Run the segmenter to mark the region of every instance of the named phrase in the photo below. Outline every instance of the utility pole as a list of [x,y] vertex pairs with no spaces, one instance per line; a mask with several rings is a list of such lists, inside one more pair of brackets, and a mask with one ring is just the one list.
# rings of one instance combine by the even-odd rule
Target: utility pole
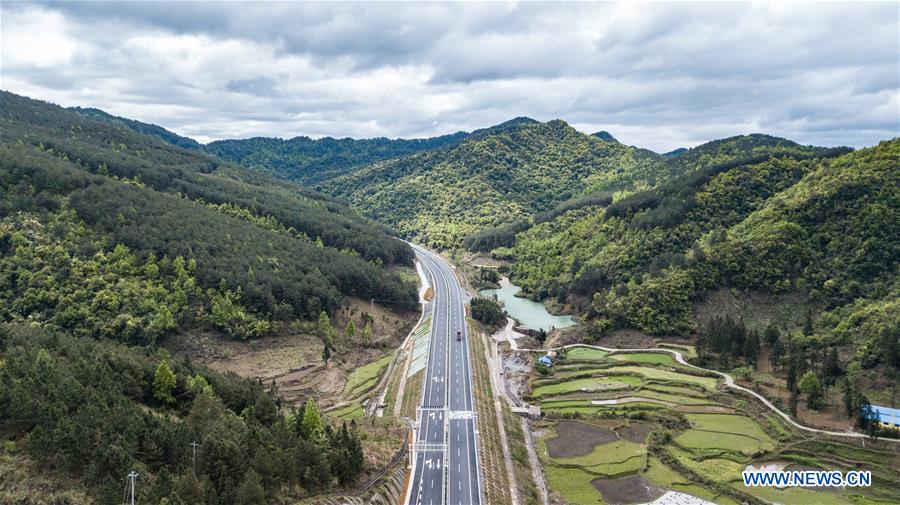
[[[135,505],[135,481],[139,474],[135,471],[131,471],[127,476],[128,480],[128,485],[130,485],[131,491],[131,505]],[[126,489],[127,491],[127,486]]]
[[192,470],[196,475],[196,449],[199,444],[194,441],[193,440],[191,444],[192,448]]

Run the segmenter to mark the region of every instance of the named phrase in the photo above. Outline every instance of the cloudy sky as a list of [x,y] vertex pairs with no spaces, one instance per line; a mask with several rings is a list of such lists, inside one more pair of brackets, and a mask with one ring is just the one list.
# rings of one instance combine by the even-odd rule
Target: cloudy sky
[[94,106],[119,115],[154,123],[202,141],[255,136],[422,137],[486,127],[520,115],[544,121],[560,117],[584,132],[608,130],[623,142],[662,151],[736,134],[763,132],[817,145],[871,145],[900,134],[900,3],[767,3],[574,3],[396,3],[366,4],[336,3],[2,3],[0,88],[67,106]]

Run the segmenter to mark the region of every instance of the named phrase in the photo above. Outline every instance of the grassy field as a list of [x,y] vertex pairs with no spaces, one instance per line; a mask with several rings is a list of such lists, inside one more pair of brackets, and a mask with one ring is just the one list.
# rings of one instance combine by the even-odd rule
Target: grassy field
[[364,393],[376,385],[381,375],[387,367],[394,356],[390,354],[379,359],[362,366],[353,371],[349,376],[344,388],[344,395],[349,398]]
[[572,505],[597,505],[603,503],[600,493],[591,485],[591,480],[596,476],[578,468],[563,468],[551,464],[544,467],[544,473],[551,492],[561,498],[563,502]]
[[574,347],[566,350],[566,359],[569,360],[596,361],[602,361],[609,353],[601,350],[584,347]]
[[681,382],[697,384],[711,390],[716,389],[717,379],[709,377],[703,377],[654,368],[628,365],[630,366],[622,366],[609,369],[609,373],[616,373],[625,372],[636,373],[648,378],[672,382]]
[[364,412],[361,406],[358,403],[355,402],[335,410],[328,412],[330,416],[344,420],[358,419],[364,417]]
[[594,377],[579,379],[541,386],[535,388],[532,394],[536,397],[550,396],[580,391],[592,391],[622,389],[626,389],[631,386],[635,386],[641,383],[641,378],[632,376],[610,376],[608,377]]
[[677,363],[672,355],[667,353],[626,353],[624,354],[616,354],[610,355],[610,359],[618,361],[634,362],[648,364],[676,365]]
[[621,463],[636,457],[641,457],[645,452],[644,445],[624,440],[616,440],[616,441],[596,446],[589,454],[583,456],[562,458],[549,458],[553,461],[565,465],[572,465],[584,467],[588,467],[613,463]]
[[690,449],[722,449],[751,455],[766,448],[771,449],[773,446],[753,437],[743,435],[717,432],[712,432],[690,429],[675,438],[675,442],[683,447]]

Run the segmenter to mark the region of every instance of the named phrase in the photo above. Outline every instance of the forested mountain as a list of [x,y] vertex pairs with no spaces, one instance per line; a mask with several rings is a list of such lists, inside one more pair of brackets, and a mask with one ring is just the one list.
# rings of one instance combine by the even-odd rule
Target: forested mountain
[[519,118],[507,123],[476,132],[456,146],[387,160],[359,169],[348,175],[323,183],[321,187],[326,192],[347,199],[365,215],[395,227],[406,236],[439,248],[459,247],[465,237],[486,228],[530,218],[537,213],[552,210],[558,203],[577,196],[652,186],[681,169],[678,165],[667,165],[659,155],[595,136],[585,135],[559,120],[542,123],[526,118]]
[[145,344],[178,330],[204,323],[233,336],[248,337],[267,332],[278,320],[311,319],[340,306],[345,295],[406,303],[415,300],[415,288],[384,270],[383,265],[410,264],[413,254],[406,245],[390,237],[384,227],[364,220],[329,198],[293,185],[224,165],[209,155],[177,147],[161,140],[45,103],[3,92],[0,167],[0,315],[5,320],[33,320],[87,335],[104,336]]
[[592,339],[616,328],[630,327],[654,334],[680,334],[698,329],[692,306],[709,292],[723,286],[769,294],[794,293],[822,310],[811,317],[807,334],[833,344],[853,343],[857,361],[869,365],[893,359],[884,350],[892,345],[880,335],[891,334],[895,348],[900,307],[897,303],[900,261],[900,183],[900,140],[896,139],[862,150],[808,148],[762,135],[721,140],[686,152],[672,160],[688,168],[686,174],[658,187],[636,193],[606,205],[581,208],[529,228],[515,237],[513,275],[533,296],[566,298],[570,292],[589,301],[584,311]]
[[376,138],[371,139],[331,138],[312,139],[304,136],[288,139],[257,137],[246,139],[213,141],[204,148],[224,160],[252,169],[261,171],[284,179],[297,181],[307,185],[315,185],[351,172],[359,166],[391,158],[454,145],[466,137],[467,133],[459,132],[454,134],[422,139],[398,139]]
[[135,132],[135,124],[97,112],[74,111],[4,92],[0,96],[0,429],[6,465],[32,460],[55,484],[52,490],[28,476],[2,496],[21,503],[115,503],[122,496],[123,476],[135,469],[141,477],[140,503],[252,504],[293,501],[357,481],[366,463],[356,426],[330,425],[311,401],[300,411],[285,409],[277,392],[256,381],[211,371],[184,358],[174,359],[158,344],[186,332],[201,330],[235,338],[251,338],[273,332],[283,323],[325,319],[351,296],[409,305],[415,302],[415,287],[387,270],[388,265],[411,264],[412,249],[390,236],[388,228],[363,219],[330,198],[293,184],[232,166],[198,150],[179,147],[159,136]]
[[112,115],[99,109],[91,108],[72,107],[68,109],[94,119],[130,129],[136,132],[154,136],[174,145],[190,149],[199,149],[203,146],[193,139],[176,134],[160,126],[117,116]]

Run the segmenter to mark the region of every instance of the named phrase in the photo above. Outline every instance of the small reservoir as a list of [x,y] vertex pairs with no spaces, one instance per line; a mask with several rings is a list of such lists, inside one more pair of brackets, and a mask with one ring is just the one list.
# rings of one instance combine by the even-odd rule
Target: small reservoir
[[487,289],[480,291],[481,296],[490,297],[496,295],[497,299],[503,304],[505,309],[510,316],[518,321],[520,325],[533,330],[543,329],[548,331],[552,328],[563,328],[576,324],[571,315],[557,316],[549,313],[543,304],[524,298],[515,295],[520,292],[520,287],[512,284],[508,278],[504,277],[499,280],[500,289]]

